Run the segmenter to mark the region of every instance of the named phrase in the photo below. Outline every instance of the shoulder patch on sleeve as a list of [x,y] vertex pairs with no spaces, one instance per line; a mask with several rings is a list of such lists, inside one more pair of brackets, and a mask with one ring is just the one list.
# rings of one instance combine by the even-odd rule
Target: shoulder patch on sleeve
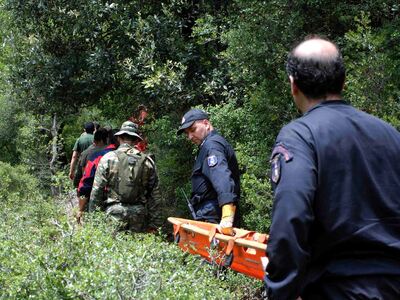
[[293,155],[287,148],[283,143],[278,143],[274,148],[271,155],[271,162],[277,154],[281,154],[284,158],[286,163],[292,160],[293,159]]
[[209,167],[214,167],[216,164],[217,166],[218,160],[217,156],[213,155],[207,157],[207,162]]
[[281,154],[276,154],[271,161],[271,179],[276,185],[279,181],[281,172],[280,158]]

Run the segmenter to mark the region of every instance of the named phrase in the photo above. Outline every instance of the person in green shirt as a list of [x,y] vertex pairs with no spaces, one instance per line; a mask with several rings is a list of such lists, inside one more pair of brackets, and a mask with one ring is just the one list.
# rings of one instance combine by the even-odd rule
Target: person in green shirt
[[75,177],[75,171],[78,160],[81,153],[86,149],[93,144],[93,138],[94,138],[93,134],[95,127],[93,122],[88,122],[84,124],[84,131],[81,135],[76,141],[74,146],[70,164],[70,168],[69,177],[73,181]]

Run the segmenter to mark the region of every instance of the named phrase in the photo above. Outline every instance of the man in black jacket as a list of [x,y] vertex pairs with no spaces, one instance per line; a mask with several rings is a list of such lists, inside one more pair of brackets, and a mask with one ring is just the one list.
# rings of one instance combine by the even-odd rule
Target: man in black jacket
[[190,201],[193,206],[196,220],[205,221],[213,223],[219,223],[219,229],[223,234],[233,235],[233,226],[238,224],[238,214],[236,211],[240,195],[240,177],[237,160],[234,151],[229,143],[219,134],[214,129],[210,121],[207,113],[198,109],[190,109],[184,116],[177,134],[185,133],[190,141],[200,147],[193,170],[191,179],[192,183],[192,192]]
[[274,204],[267,253],[269,260],[266,270],[265,282],[269,299],[295,299],[300,296],[304,299],[400,299],[400,165],[398,161],[400,150],[400,135],[398,131],[383,121],[354,108],[341,98],[345,77],[345,70],[342,57],[336,45],[329,41],[318,37],[314,37],[301,42],[290,54],[286,65],[294,101],[303,116],[287,125],[279,132],[271,157],[271,179],[274,191]]

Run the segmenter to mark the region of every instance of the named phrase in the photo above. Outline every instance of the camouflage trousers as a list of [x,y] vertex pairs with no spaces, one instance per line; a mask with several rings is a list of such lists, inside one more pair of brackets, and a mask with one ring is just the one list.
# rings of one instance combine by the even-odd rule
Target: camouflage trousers
[[121,230],[128,230],[134,232],[142,232],[145,230],[146,214],[146,210],[145,206],[141,205],[129,205],[125,204],[117,203],[106,208],[106,214],[116,220],[121,222]]

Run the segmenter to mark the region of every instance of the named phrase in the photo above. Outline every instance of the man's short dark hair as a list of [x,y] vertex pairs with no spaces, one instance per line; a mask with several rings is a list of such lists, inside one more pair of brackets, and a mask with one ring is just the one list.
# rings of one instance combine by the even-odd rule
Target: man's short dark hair
[[94,134],[94,141],[98,142],[103,141],[104,144],[107,144],[108,132],[106,128],[98,128]]
[[95,127],[93,122],[87,122],[84,124],[84,128],[86,132],[87,133],[91,134],[95,131],[94,130]]
[[124,140],[128,140],[133,142],[140,141],[141,139],[135,136],[133,136],[125,133],[118,136],[120,137]]
[[[341,94],[345,78],[345,68],[342,56],[336,45],[334,44],[337,49],[337,55],[328,58],[314,57],[303,57],[295,54],[296,47],[291,51],[288,57],[286,68],[288,75],[292,76],[296,85],[307,98],[323,100],[328,94]],[[321,38],[320,39],[328,41],[327,39]]]

